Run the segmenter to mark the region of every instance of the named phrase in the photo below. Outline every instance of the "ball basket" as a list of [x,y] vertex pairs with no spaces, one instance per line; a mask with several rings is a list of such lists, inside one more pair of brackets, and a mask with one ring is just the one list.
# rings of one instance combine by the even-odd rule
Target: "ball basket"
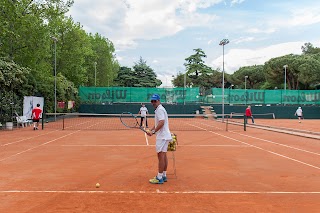
[[169,142],[167,151],[176,151],[176,148],[178,144],[177,135],[175,133],[171,133],[172,139],[172,140],[173,141]]

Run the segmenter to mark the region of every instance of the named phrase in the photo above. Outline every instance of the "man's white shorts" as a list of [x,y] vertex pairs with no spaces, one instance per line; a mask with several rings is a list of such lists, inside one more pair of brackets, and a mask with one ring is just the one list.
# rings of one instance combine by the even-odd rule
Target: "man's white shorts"
[[156,139],[156,151],[157,153],[162,152],[167,152],[167,150],[169,142],[173,141],[171,140],[173,139],[168,140],[162,139]]

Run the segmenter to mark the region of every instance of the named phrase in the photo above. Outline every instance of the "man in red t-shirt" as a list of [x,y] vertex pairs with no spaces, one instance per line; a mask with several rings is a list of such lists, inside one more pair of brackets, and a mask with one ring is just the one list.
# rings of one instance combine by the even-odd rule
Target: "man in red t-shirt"
[[246,109],[245,113],[246,117],[246,124],[248,121],[247,122],[248,118],[251,118],[252,119],[252,123],[254,124],[254,120],[251,110],[251,106],[249,105]]
[[40,104],[37,104],[37,108],[36,106],[32,111],[32,119],[34,123],[34,128],[33,128],[34,130],[38,130],[38,126],[41,116],[42,111],[40,107]]

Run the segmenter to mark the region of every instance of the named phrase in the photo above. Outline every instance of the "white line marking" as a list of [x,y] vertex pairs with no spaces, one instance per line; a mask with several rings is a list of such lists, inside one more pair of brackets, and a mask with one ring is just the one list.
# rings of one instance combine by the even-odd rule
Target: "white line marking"
[[[270,143],[276,144],[282,146],[293,149],[298,150],[304,152],[305,152],[316,155],[320,155],[320,153],[313,152],[298,148],[283,144],[282,144],[268,140],[256,137],[250,136],[246,134],[243,134],[238,132],[232,131],[228,131],[230,132],[244,136],[255,139],[263,141]],[[206,125],[208,124],[203,124],[203,125],[211,127],[212,126]]]
[[270,143],[275,144],[289,148],[297,150],[304,152],[305,152],[316,155],[320,155],[320,153],[317,153],[313,152],[298,148],[290,146],[283,144],[282,144],[268,140],[264,139],[251,136],[244,134],[242,134],[237,132],[229,131],[243,136],[244,136],[259,140]]
[[37,146],[35,146],[26,150],[19,152],[15,154],[2,159],[0,159],[0,162],[15,156],[17,156],[24,153],[32,150],[45,145],[60,139],[68,136],[80,131],[79,129],[78,131],[74,132],[68,134],[55,139],[49,141],[44,143]]
[[32,137],[26,138],[16,141],[8,143],[2,145],[0,146],[5,146],[21,142],[27,140],[35,138],[39,138],[37,137],[45,135],[55,132],[59,130],[54,130],[56,131],[52,131],[44,134],[37,135]]
[[98,190],[96,191],[90,190],[92,191],[78,190],[72,191],[63,190],[59,191],[53,190],[42,190],[44,191],[36,190],[14,190],[0,191],[1,194],[10,193],[37,193],[68,194],[320,194],[320,192],[318,191],[161,191],[158,189],[154,191],[102,191]]
[[62,145],[60,146],[73,147],[140,147],[155,146],[153,145],[109,145],[105,144],[99,145],[100,144],[95,145],[91,144],[89,145],[86,144],[82,145]]
[[[61,145],[59,146],[74,147],[139,147],[156,146],[154,145],[121,145],[117,145],[99,144],[85,144],[81,145]],[[243,145],[177,145],[180,147],[251,147],[253,146]]]
[[197,126],[193,126],[195,127],[220,136],[227,138],[231,140],[236,141],[240,143],[245,144],[252,147],[259,149],[272,154],[288,159],[292,161],[297,162],[310,167],[320,170],[320,167],[315,166],[311,164],[306,163],[302,161],[296,160],[298,159],[291,158],[287,156],[281,154],[268,150],[262,148],[254,145],[249,144],[233,138],[220,134],[206,129]]

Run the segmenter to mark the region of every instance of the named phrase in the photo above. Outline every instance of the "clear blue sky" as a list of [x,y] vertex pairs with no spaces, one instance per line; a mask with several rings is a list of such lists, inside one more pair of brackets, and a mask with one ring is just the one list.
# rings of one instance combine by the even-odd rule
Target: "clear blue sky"
[[163,82],[163,86],[171,86],[172,75],[185,71],[184,59],[194,53],[193,49],[202,48],[207,56],[205,63],[215,69],[222,69],[222,48],[218,43],[224,38],[230,39],[230,43],[225,46],[225,72],[232,73],[243,66],[262,64],[271,58],[288,54],[301,54],[301,46],[306,42],[310,42],[315,46],[320,47],[320,1],[313,0],[201,0],[92,0],[76,0],[69,13],[76,22],[80,22],[87,32],[98,33],[111,40],[115,44],[117,59],[121,65],[131,67],[142,57]]

